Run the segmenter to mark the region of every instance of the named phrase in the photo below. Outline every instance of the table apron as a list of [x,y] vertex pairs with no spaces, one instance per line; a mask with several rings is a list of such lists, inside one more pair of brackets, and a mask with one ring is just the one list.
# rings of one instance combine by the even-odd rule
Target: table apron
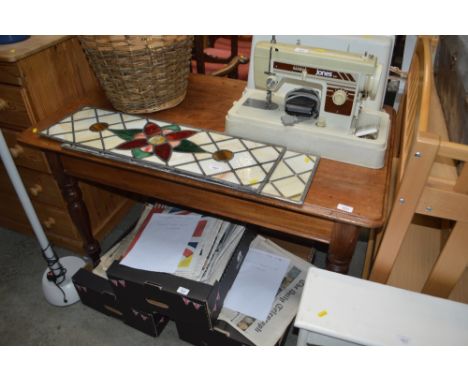
[[147,174],[88,161],[70,156],[62,155],[61,159],[65,172],[69,175],[86,181],[90,181],[134,193],[154,198],[163,201],[214,214],[279,231],[285,233],[329,244],[333,228],[333,221],[318,217],[299,213],[279,207],[266,204],[261,204],[257,201],[239,198],[235,196],[220,193],[214,190],[199,188],[193,185],[183,183],[183,179],[179,182],[161,178]]

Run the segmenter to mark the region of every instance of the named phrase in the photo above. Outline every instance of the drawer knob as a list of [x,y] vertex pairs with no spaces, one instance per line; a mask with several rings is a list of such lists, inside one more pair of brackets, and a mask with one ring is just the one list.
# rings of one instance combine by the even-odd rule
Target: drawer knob
[[2,111],[8,109],[9,105],[7,101],[4,99],[0,98],[0,111]]
[[29,189],[31,194],[31,195],[36,196],[44,190],[40,184],[35,184]]
[[24,151],[23,147],[17,144],[15,144],[15,146],[10,148],[10,151],[13,158],[18,158]]
[[44,226],[48,229],[52,228],[55,224],[56,222],[54,218],[52,217],[47,218],[44,222],[43,221]]

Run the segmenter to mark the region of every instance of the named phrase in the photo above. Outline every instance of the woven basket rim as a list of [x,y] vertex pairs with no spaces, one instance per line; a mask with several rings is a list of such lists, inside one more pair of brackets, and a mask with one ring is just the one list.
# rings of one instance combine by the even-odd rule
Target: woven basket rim
[[79,36],[80,41],[91,65],[108,98],[114,107],[118,110],[131,113],[149,113],[173,107],[182,102],[186,94],[193,39],[193,35],[122,36]]

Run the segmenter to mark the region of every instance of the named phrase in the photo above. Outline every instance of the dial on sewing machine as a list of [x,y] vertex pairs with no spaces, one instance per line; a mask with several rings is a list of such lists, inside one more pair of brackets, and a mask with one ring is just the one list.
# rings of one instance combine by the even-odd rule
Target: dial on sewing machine
[[387,80],[382,74],[382,66],[373,55],[343,52],[292,44],[278,43],[273,39],[272,41],[259,41],[255,46],[253,61],[255,88],[247,88],[241,99],[234,104],[226,118],[226,130],[230,134],[275,144],[285,145],[290,149],[306,153],[314,153],[327,158],[373,168],[383,167],[389,132],[389,118],[387,113],[363,107],[363,100],[375,98],[381,81]]

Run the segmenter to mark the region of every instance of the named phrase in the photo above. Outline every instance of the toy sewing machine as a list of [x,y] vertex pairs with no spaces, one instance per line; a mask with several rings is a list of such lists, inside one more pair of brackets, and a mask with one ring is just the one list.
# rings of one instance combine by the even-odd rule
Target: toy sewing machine
[[276,42],[273,37],[272,41],[258,41],[255,45],[252,63],[255,87],[247,87],[241,99],[234,103],[226,118],[226,132],[232,135],[284,146],[290,149],[304,153],[314,153],[326,158],[372,168],[383,168],[389,133],[389,118],[387,113],[380,111],[380,107],[364,105],[364,101],[374,99],[382,87],[381,81],[386,81],[386,76],[382,74],[382,66],[374,55],[365,53],[360,54],[293,44]]

